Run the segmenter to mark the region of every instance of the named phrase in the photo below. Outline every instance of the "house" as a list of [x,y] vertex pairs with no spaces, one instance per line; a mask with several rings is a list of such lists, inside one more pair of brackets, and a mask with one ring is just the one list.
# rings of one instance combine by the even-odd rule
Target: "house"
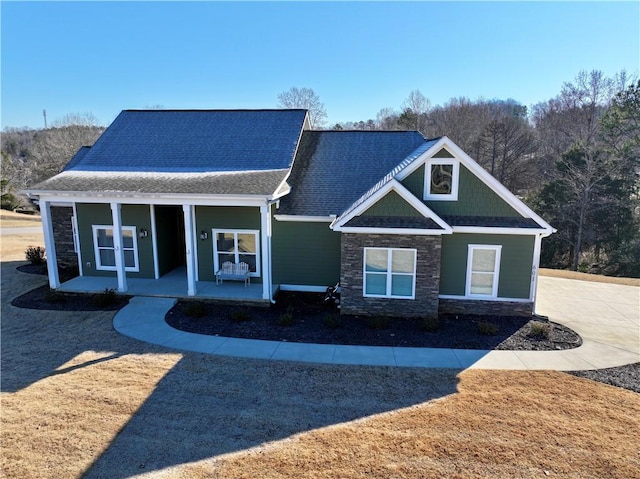
[[[279,290],[322,291],[340,281],[343,313],[426,316],[444,312],[459,312],[531,315],[534,306],[541,240],[555,230],[446,137],[427,140],[417,131],[311,131],[306,110],[124,110],[91,147],[82,147],[61,173],[33,187],[28,193],[40,201],[51,288],[61,287],[55,263],[62,261],[78,263],[81,279],[103,279],[121,292],[131,291],[130,285],[143,283],[157,293],[164,278],[181,278],[184,289],[172,291],[173,295],[231,298],[226,293],[251,290],[258,301],[272,302]],[[224,261],[249,264],[251,287],[226,281],[216,286],[216,273]]]

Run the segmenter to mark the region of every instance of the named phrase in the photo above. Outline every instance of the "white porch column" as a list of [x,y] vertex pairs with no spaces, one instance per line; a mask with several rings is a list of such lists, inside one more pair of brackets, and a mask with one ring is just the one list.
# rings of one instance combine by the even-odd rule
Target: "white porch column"
[[188,296],[196,296],[196,284],[195,271],[196,267],[195,260],[195,242],[193,233],[194,229],[194,222],[193,205],[183,205],[185,240],[187,274]]
[[272,237],[271,228],[270,205],[260,207],[261,219],[261,252],[262,274],[262,280],[263,290],[262,299],[271,300],[271,284],[272,280],[271,275],[271,235]]
[[533,257],[531,278],[530,293],[530,299],[533,303],[533,311],[535,314],[535,310],[537,295],[537,287],[539,271],[539,266],[541,250],[541,245],[542,235],[538,234],[535,235],[535,239]]
[[40,203],[41,218],[42,222],[45,247],[48,276],[50,288],[54,289],[58,288],[60,284],[57,265],[57,261],[53,231],[53,226],[51,221],[50,202],[41,200]]
[[157,232],[155,210],[155,206],[151,203],[150,208],[151,235],[152,237],[153,261],[154,267],[154,278],[159,280],[159,262],[158,255]]
[[110,203],[112,215],[113,231],[114,252],[118,286],[117,289],[118,292],[127,292],[127,285],[124,254],[122,235],[121,203],[112,202]]

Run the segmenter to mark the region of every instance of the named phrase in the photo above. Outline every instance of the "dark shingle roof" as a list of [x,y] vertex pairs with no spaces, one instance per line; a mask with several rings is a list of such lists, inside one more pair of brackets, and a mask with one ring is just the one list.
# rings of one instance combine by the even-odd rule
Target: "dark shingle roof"
[[541,226],[534,220],[530,218],[516,217],[502,217],[480,216],[442,216],[441,218],[447,223],[452,226],[494,227],[517,228],[541,228]]
[[305,121],[306,110],[123,110],[91,148],[78,159],[74,158],[66,167],[65,171],[156,172],[210,172],[276,170],[290,168]]
[[360,197],[392,170],[417,148],[425,143],[424,137],[417,131],[304,131],[288,183],[292,186],[291,193],[281,200],[279,213],[295,215],[323,215],[340,214],[348,208]]
[[238,172],[234,173],[197,173],[187,174],[183,173],[101,172],[87,172],[65,171],[33,187],[29,191],[36,194],[45,191],[72,192],[80,192],[102,194],[107,193],[162,194],[245,195],[254,195],[269,196],[273,194],[285,179],[289,170],[271,170],[267,171]]
[[402,228],[417,229],[444,230],[441,226],[436,223],[433,219],[424,217],[394,217],[372,216],[356,216],[347,222],[344,226],[349,227],[378,228]]

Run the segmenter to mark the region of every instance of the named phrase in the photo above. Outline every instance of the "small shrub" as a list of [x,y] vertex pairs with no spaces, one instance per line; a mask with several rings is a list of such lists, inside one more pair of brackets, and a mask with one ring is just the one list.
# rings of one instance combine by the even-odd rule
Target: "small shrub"
[[549,324],[537,321],[530,321],[529,324],[530,329],[527,336],[538,339],[548,339],[550,334],[551,329]]
[[192,318],[203,318],[206,314],[206,308],[204,304],[195,300],[194,302],[190,302],[186,303],[183,310],[186,315]]
[[499,329],[497,325],[488,321],[478,321],[477,326],[478,330],[481,334],[491,336],[495,335],[498,333]]
[[423,318],[421,322],[421,330],[428,332],[434,332],[439,329],[441,325],[438,316],[428,316]]
[[388,329],[390,324],[389,318],[386,316],[380,315],[376,315],[371,317],[367,319],[367,324],[370,329],[381,330]]
[[229,316],[230,320],[234,322],[243,322],[250,321],[252,318],[250,310],[246,309],[239,309],[232,311]]
[[49,289],[45,294],[44,298],[45,302],[52,304],[58,304],[63,303],[67,300],[66,299],[65,295],[59,291],[55,289]]
[[33,247],[35,246],[29,246],[25,251],[25,256],[26,260],[30,262],[33,265],[39,265],[44,263],[45,259],[45,248],[39,246]]
[[328,313],[324,318],[324,326],[330,329],[337,329],[341,327],[342,325],[340,314],[336,313]]
[[293,307],[289,306],[284,313],[283,312],[277,320],[277,324],[280,326],[291,326],[294,322],[294,312]]
[[94,304],[99,307],[106,307],[112,305],[115,301],[117,296],[116,294],[116,290],[112,288],[105,288],[105,290],[99,293],[94,296]]
[[18,197],[12,193],[6,193],[1,195],[0,200],[0,208],[6,210],[14,210],[20,206],[20,201]]

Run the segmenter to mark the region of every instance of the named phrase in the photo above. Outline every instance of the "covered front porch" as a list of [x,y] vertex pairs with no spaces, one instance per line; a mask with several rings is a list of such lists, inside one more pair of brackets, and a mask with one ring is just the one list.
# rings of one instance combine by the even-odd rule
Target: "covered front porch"
[[[194,297],[188,294],[187,274],[186,268],[182,267],[174,270],[158,279],[127,278],[127,290],[125,294],[135,296],[183,297]],[[221,284],[207,281],[196,281],[196,287],[197,293],[195,297],[208,299],[242,301],[269,304],[269,299],[263,299],[263,284],[252,284],[245,286],[243,282],[237,282],[227,281]],[[118,277],[80,276],[60,284],[59,290],[68,292],[99,293],[109,289],[118,290]]]

